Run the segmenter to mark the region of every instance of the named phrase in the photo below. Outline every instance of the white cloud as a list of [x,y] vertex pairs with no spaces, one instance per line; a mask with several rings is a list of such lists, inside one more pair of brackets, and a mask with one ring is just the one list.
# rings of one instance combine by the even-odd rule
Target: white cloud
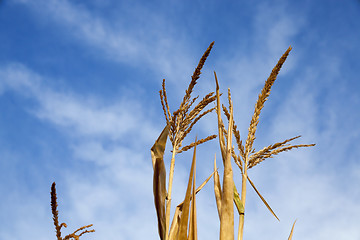
[[[216,62],[216,70],[223,93],[229,87],[231,88],[234,105],[236,109],[235,115],[235,119],[241,130],[247,130],[254,108],[258,95],[266,80],[279,59],[291,44],[294,40],[296,35],[300,33],[304,27],[306,19],[295,18],[286,12],[286,8],[280,5],[272,6],[269,12],[269,4],[265,3],[259,3],[256,8],[253,21],[251,23],[254,30],[251,35],[245,37],[250,38],[253,46],[249,49],[247,48],[239,49],[230,57],[226,55],[220,57]],[[273,88],[282,83],[278,81],[286,81],[286,77],[293,71],[298,61],[298,57],[294,54],[292,50],[282,68]]]
[[107,137],[114,140],[122,138],[132,140],[136,137],[145,141],[149,135],[156,134],[150,125],[151,123],[146,120],[146,111],[139,102],[126,96],[126,92],[123,93],[121,98],[115,103],[109,106],[105,104],[93,97],[87,97],[77,96],[70,92],[57,92],[43,85],[43,78],[22,65],[14,64],[0,69],[0,75],[2,81],[0,86],[2,90],[10,89],[24,96],[29,97],[37,101],[38,105],[37,109],[32,111],[39,118],[48,121],[62,128],[70,133],[74,133],[78,136]]
[[[159,133],[146,116],[146,111],[141,104],[135,100],[123,98],[113,105],[107,107],[94,97],[88,98],[73,93],[57,91],[46,86],[44,78],[21,65],[17,64],[0,68],[1,87],[2,91],[12,91],[36,102],[36,110],[29,110],[36,117],[58,128],[72,140],[73,158],[95,163],[97,171],[90,176],[81,174],[81,169],[68,169],[64,166],[62,177],[66,179],[61,203],[68,207],[62,207],[61,218],[69,225],[69,229],[64,230],[64,234],[69,233],[75,228],[86,224],[95,223],[99,238],[109,238],[109,236],[119,236],[126,240],[129,236],[143,238],[152,234],[156,236],[156,227],[151,224],[145,224],[143,232],[139,231],[134,233],[134,227],[139,223],[139,219],[143,219],[147,223],[154,222],[155,212],[152,206],[152,188],[152,169],[149,150],[150,145]],[[25,232],[30,230],[22,226],[25,221],[18,221],[17,229],[21,229]],[[48,213],[43,213],[38,219],[44,219]],[[21,217],[16,212],[14,217]],[[36,209],[27,205],[26,208]],[[41,203],[36,202],[36,207]]]
[[[266,54],[259,54],[262,56],[275,56],[280,52],[284,52],[287,47],[292,44],[295,36],[300,33],[307,24],[307,20],[304,16],[300,17],[301,13],[303,13],[304,9],[302,9],[296,12],[292,11],[291,10],[286,2],[282,2],[281,4],[276,4],[276,7],[272,6],[273,3],[263,2],[258,4],[254,22],[254,40],[257,44],[257,47],[268,53]],[[268,10],[271,8],[271,11]]]
[[56,28],[68,35],[73,37],[78,44],[85,45],[87,50],[92,52],[96,57],[101,56],[123,64],[150,69],[161,77],[164,77],[177,84],[179,77],[186,73],[190,74],[193,69],[187,50],[184,46],[185,43],[183,37],[172,31],[173,27],[170,22],[165,19],[161,18],[161,15],[142,9],[140,5],[132,6],[134,12],[141,12],[143,19],[147,19],[146,23],[139,24],[135,22],[137,18],[122,15],[108,19],[104,19],[88,9],[84,5],[66,1],[51,0],[49,1],[38,0],[36,1],[19,1],[37,14],[37,16],[56,23]]
[[30,95],[34,93],[38,89],[40,82],[40,78],[38,75],[34,74],[21,64],[8,64],[7,66],[0,69],[0,75],[1,79],[0,84],[0,94],[9,89],[20,92],[24,95]]

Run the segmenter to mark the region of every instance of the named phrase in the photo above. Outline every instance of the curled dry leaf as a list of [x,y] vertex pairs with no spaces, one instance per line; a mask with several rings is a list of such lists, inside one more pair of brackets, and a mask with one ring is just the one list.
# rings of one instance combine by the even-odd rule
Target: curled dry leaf
[[153,183],[153,187],[154,201],[157,214],[159,235],[161,240],[164,240],[166,235],[166,225],[165,204],[165,200],[167,195],[166,190],[166,171],[164,162],[163,157],[165,149],[167,138],[169,131],[169,126],[167,125],[162,132],[151,149],[151,153],[153,166],[154,170]]
[[154,144],[151,149],[151,153],[153,168],[155,167],[156,158],[163,158],[164,153],[167,139],[169,132],[169,125],[166,125],[165,127]]
[[164,162],[160,160],[162,159],[157,158],[155,164],[154,173],[153,186],[154,198],[155,206],[157,214],[158,224],[160,239],[163,240],[165,239],[166,232],[165,219],[165,210],[166,188],[166,174]]

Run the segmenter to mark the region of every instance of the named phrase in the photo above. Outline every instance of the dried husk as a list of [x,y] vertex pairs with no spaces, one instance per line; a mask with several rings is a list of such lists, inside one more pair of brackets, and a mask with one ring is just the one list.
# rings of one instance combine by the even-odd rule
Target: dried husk
[[166,221],[165,204],[165,200],[167,195],[166,188],[166,171],[164,162],[163,157],[165,149],[167,138],[169,131],[169,126],[167,125],[163,130],[159,137],[156,141],[151,150],[152,161],[154,170],[153,181],[153,190],[155,207],[157,215],[159,236],[161,240],[164,240],[166,236]]
[[[232,138],[232,134],[228,134],[227,138],[226,155],[224,166],[223,189],[221,205],[220,228],[220,240],[230,240],[234,239],[234,213],[233,208],[234,190],[233,173],[231,164]],[[232,122],[233,116],[232,108],[230,105],[230,110],[231,114],[229,122],[228,133],[232,133],[233,125],[233,120]]]

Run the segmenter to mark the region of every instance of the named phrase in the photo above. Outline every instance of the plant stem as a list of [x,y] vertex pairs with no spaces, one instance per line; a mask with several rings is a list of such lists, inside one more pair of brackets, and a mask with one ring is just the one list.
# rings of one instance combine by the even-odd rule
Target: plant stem
[[174,172],[175,162],[176,146],[174,143],[172,154],[170,169],[169,176],[169,181],[167,198],[166,211],[166,235],[165,240],[168,240],[169,234],[170,218],[171,200],[172,185]]
[[[242,174],[242,186],[241,197],[241,201],[243,205],[244,208],[244,212],[245,212],[246,191],[247,171],[247,158],[246,158],[244,166],[244,171]],[[243,212],[239,217],[239,225],[238,236],[238,240],[243,240],[244,221],[244,214]]]

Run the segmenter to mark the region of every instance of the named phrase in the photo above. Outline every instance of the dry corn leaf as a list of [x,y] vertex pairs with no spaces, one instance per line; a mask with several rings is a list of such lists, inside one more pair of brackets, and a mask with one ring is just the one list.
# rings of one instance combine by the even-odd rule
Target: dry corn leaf
[[165,205],[165,201],[167,193],[166,192],[166,171],[163,156],[165,150],[166,142],[169,131],[168,124],[163,130],[159,137],[151,149],[151,153],[153,166],[154,170],[153,183],[153,187],[154,201],[157,214],[159,235],[161,240],[164,240],[166,235],[166,224]]
[[151,154],[153,167],[154,169],[155,165],[156,158],[163,158],[164,153],[167,139],[169,132],[169,125],[166,125],[165,127],[154,144],[151,149]]
[[159,158],[157,158],[155,164],[154,172],[153,185],[154,198],[155,206],[157,214],[158,221],[159,235],[161,240],[165,239],[166,230],[165,221],[165,210],[166,188],[166,174],[164,162]]
[[231,163],[232,140],[233,118],[233,109],[230,105],[230,111],[231,113],[229,122],[228,133],[227,139],[226,156],[224,164],[223,190],[222,197],[221,207],[220,228],[220,240],[230,240],[234,239],[234,213],[233,209],[234,189],[233,175]]
[[[216,158],[215,156],[214,165],[214,190],[219,218],[220,220],[221,212],[221,195],[222,193],[221,188],[219,175],[217,169],[216,162]],[[244,213],[244,207],[242,203],[238,192],[234,183],[234,202],[239,214],[239,215]]]
[[218,123],[218,133],[220,146],[223,162],[225,158],[226,157],[225,148],[225,142],[223,132],[221,127],[223,124],[221,117],[220,97],[218,80],[217,77],[215,70],[214,73],[216,84],[216,95],[217,107],[216,107]]
[[280,221],[279,219],[269,205],[266,201],[262,196],[258,190],[256,188],[254,184],[250,179],[248,175],[247,178],[253,188],[261,199],[268,209],[278,221]]
[[196,162],[194,165],[194,172],[193,181],[192,194],[191,209],[190,216],[190,220],[189,235],[188,240],[197,240],[197,224],[196,205],[196,183]]
[[294,225],[295,227],[296,220],[295,220],[292,227],[288,240],[291,240],[293,235]]
[[196,146],[195,144],[193,158],[190,172],[188,184],[182,210],[182,215],[180,220],[179,233],[178,239],[180,240],[184,240],[187,239],[188,222],[190,206],[191,191],[193,178],[194,176],[194,170],[196,159]]
[[[197,188],[195,192],[196,194],[203,188],[213,175],[215,172],[213,172],[201,185]],[[177,207],[181,207],[181,209],[184,203],[184,201],[180,203]],[[192,195],[190,198],[191,201],[192,197]]]
[[[184,202],[184,201],[180,203],[176,208],[172,223],[170,228],[169,239],[170,240],[175,240],[177,239],[179,227],[181,215],[182,213],[182,209]],[[195,193],[197,194],[206,184],[211,178],[214,174],[216,172],[213,172],[196,190]],[[191,198],[192,200],[192,197]]]
[[196,189],[196,194],[203,188],[210,179],[215,173],[214,171],[200,186]]
[[182,203],[180,206],[179,204],[176,208],[173,219],[170,229],[169,238],[167,239],[172,240],[177,240],[178,238],[179,229],[180,221],[182,213]]
[[[225,144],[224,135],[221,127],[223,124],[221,117],[220,96],[219,89],[219,85],[217,77],[215,70],[214,73],[216,84],[216,88],[217,106],[216,108],[217,112],[218,124],[219,140],[220,146],[223,162],[224,163],[226,155],[225,150]],[[234,183],[233,182],[234,188],[234,202],[237,208],[239,214],[243,214],[244,212],[244,207],[240,199],[239,194]],[[221,205],[217,204],[218,210],[221,209]],[[229,122],[230,120],[230,112],[229,114]],[[220,218],[220,214],[219,212],[219,216]],[[232,121],[233,123],[233,118]]]

